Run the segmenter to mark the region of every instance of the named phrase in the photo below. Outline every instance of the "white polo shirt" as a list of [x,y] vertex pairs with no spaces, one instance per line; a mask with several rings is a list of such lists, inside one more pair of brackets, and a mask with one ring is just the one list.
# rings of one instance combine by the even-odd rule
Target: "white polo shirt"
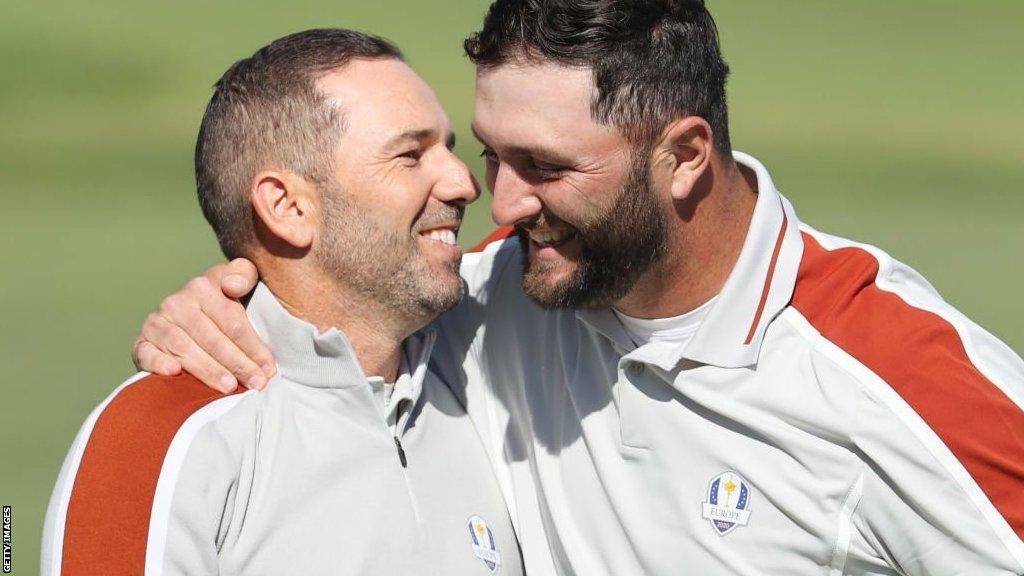
[[516,240],[496,240],[463,260],[468,296],[457,309],[438,320],[439,337],[432,362],[458,392],[486,442],[514,519],[529,574],[630,575],[803,575],[820,574],[999,575],[1024,573],[1024,364],[1010,349],[944,302],[920,275],[875,248],[828,236],[800,224],[791,205],[777,192],[765,167],[739,152],[735,158],[756,173],[759,194],[753,220],[737,264],[694,335],[683,346],[656,340],[636,348],[613,311],[544,311],[529,300],[521,289],[521,253]]

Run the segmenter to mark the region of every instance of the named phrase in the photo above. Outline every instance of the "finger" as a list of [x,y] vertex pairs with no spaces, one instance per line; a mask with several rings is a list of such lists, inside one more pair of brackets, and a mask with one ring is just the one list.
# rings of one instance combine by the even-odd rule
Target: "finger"
[[164,353],[157,348],[151,343],[145,340],[140,337],[133,346],[132,355],[133,362],[138,370],[145,371],[164,376],[172,376],[180,374],[182,368],[177,359],[170,355]]
[[[262,366],[255,361],[235,343],[237,333],[244,328],[250,331],[253,335],[245,337],[263,347],[249,322],[244,310],[236,303],[229,301],[240,309],[240,319],[233,320],[232,333],[225,332],[204,310],[197,308],[181,326],[186,326],[189,334],[201,349],[235,376],[239,382],[252,389],[264,389],[268,379]],[[270,352],[266,352],[268,359]]]
[[163,353],[171,355],[179,362],[182,368],[190,373],[208,386],[224,393],[228,393],[237,387],[239,381],[227,369],[203,351],[187,333],[170,321],[156,314],[151,314],[144,325],[142,337],[152,345],[159,348]]
[[[227,334],[221,327],[222,324],[231,327],[236,333],[244,327],[252,330],[244,310],[241,305],[224,297],[204,276],[191,280],[182,292],[168,297],[162,303],[156,314],[183,331],[194,343],[223,367],[233,374],[238,381],[250,388],[261,389],[266,385],[267,377],[262,366],[252,359],[232,341],[231,334]],[[207,302],[212,314],[203,309],[201,302]],[[262,359],[269,357],[269,351],[264,351]],[[160,347],[166,349],[160,342],[151,340]],[[258,345],[262,347],[257,338],[253,335]]]
[[185,357],[181,361],[183,368],[208,386],[225,394],[231,393],[238,388],[238,380],[229,374],[225,374],[222,368],[200,348],[193,343],[193,350]]
[[258,273],[254,264],[249,260],[242,258],[237,258],[226,265],[223,271],[220,283],[221,290],[227,296],[237,299],[249,294],[255,287],[258,280]]
[[[266,379],[272,378],[276,373],[276,363],[270,350],[263,342],[252,326],[243,306],[235,300],[226,297],[227,291],[221,283],[218,290],[217,279],[226,274],[237,276],[241,279],[237,291],[241,296],[251,292],[258,279],[255,266],[249,260],[238,258],[227,264],[223,264],[212,267],[203,276],[192,279],[178,295],[182,296],[179,302],[169,302],[173,296],[168,298],[164,303],[179,304],[183,307],[188,307],[194,302],[199,304],[202,310],[234,343],[251,361],[258,365]],[[181,322],[171,314],[164,314],[186,331],[191,332],[190,326]],[[253,374],[235,374],[252,387],[260,388],[247,383]],[[209,353],[215,352],[201,342],[200,344]],[[214,353],[214,358],[220,358]]]
[[[276,364],[271,352],[256,332],[243,306],[235,301],[219,296],[212,298],[203,298],[199,300],[200,309],[233,344],[249,361],[257,366],[265,378],[270,379],[276,372]],[[204,340],[199,344],[217,359],[221,358],[213,348],[207,346]],[[222,345],[219,341],[211,344]],[[246,362],[246,370],[250,366]],[[230,356],[224,359],[234,358]],[[247,377],[253,376],[247,373]]]

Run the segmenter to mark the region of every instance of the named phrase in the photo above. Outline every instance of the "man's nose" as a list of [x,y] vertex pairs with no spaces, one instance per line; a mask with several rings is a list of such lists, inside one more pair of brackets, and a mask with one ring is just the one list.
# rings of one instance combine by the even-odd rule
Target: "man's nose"
[[450,157],[445,164],[441,175],[434,187],[432,192],[435,198],[443,202],[463,205],[470,204],[480,196],[480,187],[467,166],[456,156],[449,152]]
[[492,206],[492,216],[496,224],[500,226],[512,226],[519,222],[536,217],[541,212],[543,205],[534,192],[535,186],[521,177],[513,168],[506,164],[501,164],[497,167],[492,188],[493,197]]

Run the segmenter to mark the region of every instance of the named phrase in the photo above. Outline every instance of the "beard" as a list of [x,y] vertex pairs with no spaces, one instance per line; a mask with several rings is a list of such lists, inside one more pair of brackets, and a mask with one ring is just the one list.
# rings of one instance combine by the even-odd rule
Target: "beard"
[[317,264],[339,284],[400,317],[430,320],[455,306],[462,299],[463,287],[459,272],[459,260],[432,262],[421,250],[418,231],[427,229],[437,224],[461,220],[463,208],[445,205],[441,208],[423,212],[409,233],[386,229],[365,216],[345,198],[339,187],[326,185],[321,194],[323,210],[323,239],[314,254]]
[[[528,231],[517,227],[518,238],[522,249],[523,291],[540,306],[549,309],[582,308],[607,308],[625,296],[645,272],[663,257],[667,248],[667,223],[652,186],[649,162],[633,162],[627,181],[609,209],[588,219],[586,223],[577,228],[576,237],[582,244],[578,260],[573,264],[532,261],[530,257]],[[548,278],[567,265],[574,265],[575,269],[563,280],[553,283]]]

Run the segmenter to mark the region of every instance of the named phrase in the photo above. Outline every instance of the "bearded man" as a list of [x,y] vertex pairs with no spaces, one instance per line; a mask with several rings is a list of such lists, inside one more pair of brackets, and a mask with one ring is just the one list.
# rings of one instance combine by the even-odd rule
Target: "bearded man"
[[262,278],[248,304],[248,317],[277,359],[276,376],[266,392],[238,390],[224,398],[187,374],[169,377],[141,374],[122,385],[90,416],[71,449],[51,499],[44,540],[43,575],[214,574],[456,574],[461,575],[522,574],[517,543],[484,448],[455,395],[427,365],[436,335],[421,328],[460,300],[459,250],[454,241],[465,206],[479,194],[466,166],[452,153],[453,137],[447,117],[430,88],[403,61],[397,49],[385,40],[352,31],[331,29],[301,32],[278,40],[233,65],[217,83],[201,127],[195,156],[199,201],[226,255],[251,259]]
[[[596,575],[657,574],[1000,575],[1024,573],[1024,366],[1011,350],[942,300],[921,276],[876,248],[821,233],[801,223],[760,162],[731,148],[725,94],[727,67],[722,59],[714,21],[699,0],[496,0],[479,31],[464,44],[478,71],[473,131],[484,146],[495,221],[507,229],[462,263],[468,298],[435,323],[440,337],[434,361],[449,384],[464,389],[468,412],[488,445],[516,523],[528,572]],[[206,358],[170,353],[165,334],[147,324],[134,352],[142,366],[172,370],[183,366],[246,377],[266,354],[257,345],[175,319],[197,342],[239,343],[242,350]],[[235,322],[221,290],[238,296],[253,282],[241,264],[211,269],[212,288],[175,295],[223,326]]]

